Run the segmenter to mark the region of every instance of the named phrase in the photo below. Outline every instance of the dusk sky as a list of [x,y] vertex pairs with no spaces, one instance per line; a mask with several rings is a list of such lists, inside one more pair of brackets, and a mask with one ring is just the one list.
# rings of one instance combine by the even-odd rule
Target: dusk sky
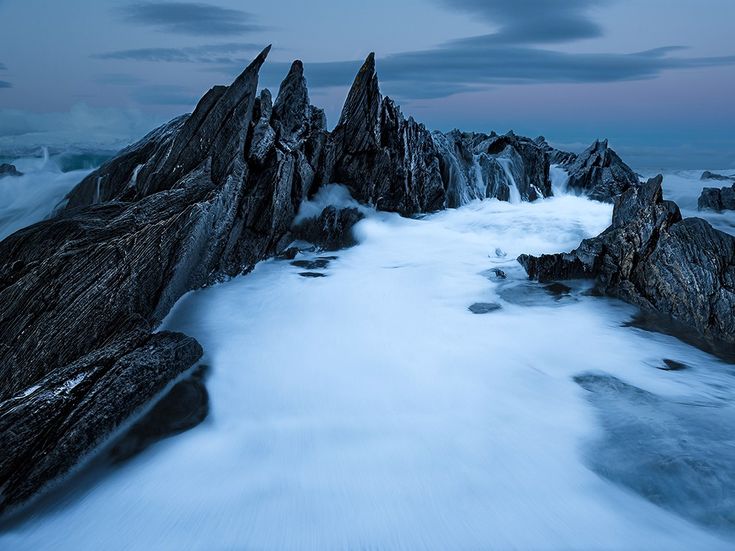
[[130,139],[177,114],[191,110],[198,99],[212,85],[229,83],[264,45],[274,44],[260,82],[275,92],[292,59],[303,59],[313,104],[325,108],[330,126],[336,123],[347,88],[365,55],[375,50],[382,92],[397,99],[405,112],[433,129],[494,130],[546,136],[552,143],[577,150],[597,137],[609,137],[613,146],[633,167],[735,168],[735,42],[733,38],[735,0],[461,0],[281,1],[141,2],[122,0],[0,0],[0,147],[40,144],[56,132],[85,143]]

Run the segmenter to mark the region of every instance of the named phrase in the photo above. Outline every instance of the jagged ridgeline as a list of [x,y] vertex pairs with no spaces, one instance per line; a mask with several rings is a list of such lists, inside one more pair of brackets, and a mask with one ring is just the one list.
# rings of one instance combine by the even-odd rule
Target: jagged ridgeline
[[637,183],[635,176],[602,141],[579,156],[553,149],[542,139],[532,140],[510,134],[432,133],[411,118],[406,119],[392,100],[381,97],[372,53],[357,75],[336,128],[328,133],[323,111],[311,105],[301,62],[294,62],[274,101],[268,89],[258,94],[258,72],[268,53],[267,47],[230,86],[215,86],[205,94],[192,114],[179,117],[154,131],[88,176],[68,194],[66,205],[52,218],[18,231],[0,243],[0,429],[0,512],[26,501],[67,473],[190,372],[203,353],[197,341],[179,333],[153,333],[174,304],[185,292],[249,270],[259,261],[277,253],[291,241],[290,230],[300,203],[327,182],[347,184],[356,200],[407,215],[460,205],[474,198],[530,200],[551,195],[550,163],[562,164],[570,171],[570,186],[605,201]]

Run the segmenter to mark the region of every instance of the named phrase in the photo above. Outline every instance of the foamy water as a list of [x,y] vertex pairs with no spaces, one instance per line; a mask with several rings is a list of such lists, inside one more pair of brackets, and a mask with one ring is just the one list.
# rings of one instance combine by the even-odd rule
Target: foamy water
[[63,172],[56,160],[49,157],[45,151],[42,157],[13,159],[12,162],[23,175],[19,177],[8,176],[0,178],[0,240],[20,229],[47,218],[70,190],[89,173],[92,169],[82,169]]
[[[337,253],[320,278],[306,278],[286,260],[262,261],[251,274],[186,296],[176,305],[163,327],[195,336],[205,348],[211,406],[209,419],[193,430],[161,442],[57,508],[44,508],[0,537],[0,547],[10,549],[678,549],[727,549],[734,543],[692,523],[593,473],[583,451],[603,430],[585,392],[571,379],[582,372],[607,373],[663,397],[707,401],[733,388],[733,380],[720,361],[673,338],[621,326],[635,310],[617,301],[585,296],[585,284],[573,285],[569,294],[558,298],[526,280],[516,255],[568,250],[608,226],[612,207],[571,195],[532,203],[477,202],[415,220],[373,211],[354,229],[360,245]],[[656,370],[665,357],[695,366],[681,373]],[[329,187],[316,203],[348,201],[343,189]],[[467,310],[474,303],[497,303],[501,309],[479,316]],[[504,270],[505,281],[487,270]]]

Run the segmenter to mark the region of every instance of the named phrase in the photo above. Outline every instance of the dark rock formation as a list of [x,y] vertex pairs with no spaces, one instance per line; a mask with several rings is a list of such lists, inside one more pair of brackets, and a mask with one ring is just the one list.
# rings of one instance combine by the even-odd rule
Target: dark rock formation
[[7,176],[22,176],[23,174],[17,170],[15,166],[11,164],[6,163],[2,163],[0,166],[0,178]]
[[464,133],[455,130],[446,134],[434,132],[433,137],[439,155],[442,178],[446,189],[446,206],[451,208],[459,206],[474,199],[495,198],[506,201],[513,200],[531,201],[552,195],[549,177],[549,159],[544,149],[532,140],[510,133],[500,136],[493,134]]
[[[0,384],[0,440],[9,455],[0,465],[0,480],[6,480],[1,492],[0,510],[24,500],[48,482],[68,471],[199,358],[201,351],[193,340],[183,336],[148,337],[184,292],[251,269],[256,262],[275,253],[279,242],[289,230],[300,202],[313,183],[325,134],[323,114],[309,105],[301,64],[294,62],[273,107],[267,90],[257,97],[258,71],[268,52],[266,48],[231,85],[214,87],[203,97],[192,114],[173,120],[90,175],[69,194],[67,206],[57,217],[25,228],[0,243]],[[37,398],[50,392],[61,399]],[[73,386],[73,393],[57,390]]]
[[699,179],[704,180],[730,181],[735,180],[735,175],[728,176],[715,173],[708,171],[704,171]]
[[468,307],[469,311],[475,314],[485,314],[493,312],[502,309],[501,305],[497,303],[484,303],[474,303]]
[[[175,118],[111,159],[77,185],[55,217],[18,231],[0,243],[0,438],[0,511],[21,503],[72,469],[127,425],[200,359],[198,343],[183,335],[153,332],[184,292],[251,270],[255,263],[279,252],[292,259],[298,251],[284,249],[291,238],[305,239],[326,250],[353,245],[352,226],[363,217],[359,210],[328,207],[318,216],[292,227],[299,205],[327,182],[345,183],[357,199],[381,209],[410,214],[431,211],[485,197],[531,200],[550,195],[549,157],[567,158],[540,143],[511,134],[431,134],[424,126],[404,117],[392,100],[380,96],[373,56],[369,56],[353,83],[337,128],[329,135],[323,112],[310,105],[301,62],[294,62],[274,102],[268,89],[257,94],[259,70],[268,53],[265,49],[230,86],[216,86],[207,92],[191,114]],[[618,158],[606,150],[580,164],[583,186],[612,190],[621,170]],[[191,395],[178,403],[192,415],[177,411],[181,429],[194,424],[202,415],[202,395],[190,386]],[[137,427],[118,453],[121,458],[143,448],[160,431]],[[323,277],[321,272],[302,272],[303,277]]]
[[535,143],[547,153],[550,164],[554,164],[564,166],[572,165],[577,160],[577,155],[573,153],[557,149],[550,145],[542,135],[536,138]]
[[302,221],[292,228],[292,238],[309,242],[324,250],[337,250],[355,245],[356,242],[352,233],[352,227],[365,217],[357,208],[350,208],[338,209],[333,206],[327,206],[318,217],[309,218]]
[[411,118],[405,119],[393,101],[380,95],[375,67],[374,55],[370,54],[358,74],[350,90],[339,121],[327,142],[322,182],[347,184],[356,199],[380,209],[409,214],[438,210],[445,206],[444,189],[435,148],[429,131]]
[[698,200],[698,210],[714,210],[719,212],[725,210],[735,210],[735,183],[731,187],[713,188],[704,188]]
[[166,437],[174,435],[195,427],[205,419],[209,411],[209,396],[204,381],[206,373],[206,366],[200,366],[189,376],[177,383],[138,421],[118,439],[110,449],[108,456],[114,463],[124,461],[138,454],[154,443]]
[[35,380],[33,384],[0,403],[0,480],[2,484],[0,511],[27,499],[48,483],[67,473],[85,457],[90,450],[98,446],[128,419],[142,410],[146,403],[166,389],[167,385],[197,361],[203,352],[195,340],[178,333],[158,333],[147,337],[139,332],[120,338],[52,371],[45,376]]
[[639,186],[628,189],[616,202],[611,226],[598,237],[585,240],[572,252],[535,257],[524,254],[518,259],[533,280],[548,281],[559,279],[595,278],[597,291],[621,298],[642,308],[662,313],[693,328],[711,339],[735,344],[735,237],[714,229],[704,220],[697,218],[682,219],[679,209],[673,202],[662,200],[662,177],[658,176]]
[[590,147],[577,157],[575,161],[565,167],[569,175],[569,188],[585,193],[592,199],[612,203],[615,198],[628,189],[639,185],[639,180],[637,176],[608,145],[607,140],[597,140]]

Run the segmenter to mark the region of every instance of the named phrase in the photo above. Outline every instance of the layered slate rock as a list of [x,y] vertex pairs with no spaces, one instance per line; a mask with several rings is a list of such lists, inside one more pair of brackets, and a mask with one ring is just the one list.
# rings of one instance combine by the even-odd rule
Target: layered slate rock
[[[149,337],[178,299],[189,290],[250,270],[256,262],[275,253],[291,225],[297,208],[313,183],[326,134],[323,113],[309,105],[301,63],[294,63],[273,105],[268,91],[257,94],[258,72],[268,52],[266,48],[229,87],[216,86],[205,95],[191,115],[175,119],[100,168],[70,192],[67,206],[54,218],[26,228],[0,242],[0,303],[0,439],[4,450],[20,449],[14,435],[25,434],[32,445],[20,457],[29,464],[21,470],[12,457],[0,464],[0,480],[6,481],[0,496],[0,511],[21,501],[69,469],[160,393],[161,389],[196,362],[202,351],[188,336]],[[38,384],[46,397],[64,394],[64,400],[39,401]],[[121,402],[114,397],[134,391],[136,398]],[[115,415],[108,415],[106,407],[115,401]],[[135,362],[124,360],[139,349]],[[47,405],[60,419],[45,413]],[[66,455],[48,451],[65,449]]]
[[727,186],[720,188],[704,188],[698,200],[698,210],[712,210],[720,212],[724,210],[735,210],[735,183],[731,186]]
[[7,163],[2,163],[0,166],[0,178],[8,176],[13,176],[17,177],[23,175],[14,165]]
[[[374,55],[370,54],[357,75],[348,95],[338,124],[327,140],[323,167],[319,179],[322,184],[338,183],[347,185],[356,199],[382,210],[394,211],[406,215],[457,207],[475,199],[494,198],[507,201],[530,201],[552,195],[549,168],[552,163],[571,163],[577,156],[550,147],[543,139],[533,140],[510,133],[504,135],[461,132],[457,130],[447,133],[431,132],[411,118],[406,119],[392,100],[381,96],[375,66]],[[580,180],[593,187],[601,180],[608,183],[610,172],[620,180],[619,158],[611,152],[589,161],[590,166],[598,164],[605,170],[599,174],[582,164],[578,170]]]
[[608,145],[608,140],[597,140],[570,164],[566,164],[565,168],[569,174],[569,188],[588,195],[591,199],[606,202],[613,202],[615,198],[630,188],[639,186],[639,180],[637,176]]
[[405,119],[400,110],[390,98],[383,98],[380,94],[373,53],[371,53],[360,70],[349,92],[339,121],[326,144],[325,164],[321,179],[323,183],[339,183],[347,185],[356,199],[380,209],[407,214],[439,210],[445,206],[444,189],[435,148],[429,131],[411,118]]
[[89,451],[102,443],[131,416],[142,410],[148,401],[165,390],[168,384],[185,371],[201,357],[202,349],[195,340],[179,333],[158,333],[148,337],[140,332],[125,336],[51,372],[20,393],[0,403],[0,479],[2,483],[1,511],[11,505],[28,499],[49,482],[68,472],[84,458]]
[[[318,217],[291,229],[299,205],[325,183],[346,183],[356,199],[382,209],[409,215],[459,205],[476,198],[528,200],[550,195],[548,147],[513,134],[431,134],[424,126],[404,117],[393,101],[380,95],[372,54],[356,77],[335,132],[327,133],[324,113],[310,104],[301,62],[294,62],[274,101],[268,89],[258,93],[258,72],[268,53],[265,49],[230,86],[216,86],[207,92],[191,114],[172,120],[110,160],[75,187],[55,217],[21,230],[0,243],[0,446],[0,512],[25,501],[67,473],[139,416],[195,365],[203,351],[193,339],[179,334],[153,333],[176,302],[186,292],[248,271],[260,260],[282,251],[295,234],[329,250],[355,243],[351,228],[363,215],[357,209],[326,208]],[[171,431],[193,425],[206,414],[206,396],[191,386],[190,415],[177,409]],[[120,458],[145,447],[160,431],[141,428]],[[304,277],[324,276],[317,272],[303,272]]]
[[662,199],[662,177],[658,176],[639,186],[629,188],[616,202],[611,226],[597,237],[585,240],[573,252],[538,256],[521,255],[518,259],[532,279],[550,281],[559,279],[594,278],[600,292],[623,299],[644,309],[661,313],[694,329],[709,339],[732,344],[735,338],[735,237],[712,228],[706,221],[698,218],[683,219],[676,203]]
[[577,158],[576,154],[559,149],[552,146],[547,142],[544,136],[539,136],[533,141],[547,153],[551,165],[568,166],[573,164]]
[[545,150],[530,139],[518,136],[511,132],[505,135],[473,133],[462,133],[458,129],[445,134],[434,132],[433,138],[438,151],[442,176],[446,190],[446,206],[452,209],[475,199],[495,198],[505,201],[515,200],[531,201],[552,195],[549,174],[549,159]]

